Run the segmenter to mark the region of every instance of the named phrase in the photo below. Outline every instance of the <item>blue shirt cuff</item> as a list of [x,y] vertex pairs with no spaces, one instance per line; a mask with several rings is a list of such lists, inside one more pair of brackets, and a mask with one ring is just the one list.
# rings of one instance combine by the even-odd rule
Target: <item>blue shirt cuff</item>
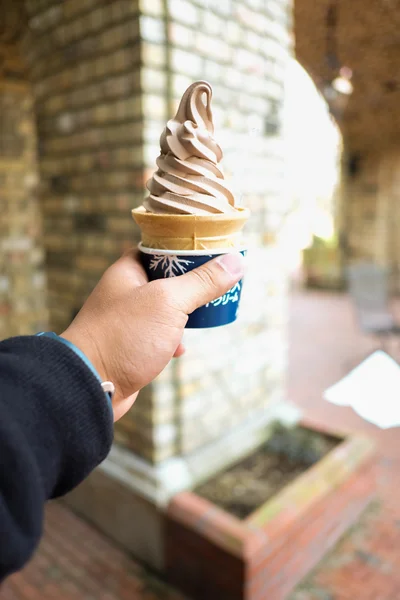
[[[83,352],[76,346],[73,343],[66,339],[57,335],[56,333],[52,332],[41,332],[35,335],[39,336],[43,336],[50,337],[57,340],[67,346],[83,361],[93,374],[101,385],[102,381],[101,378],[97,371],[91,362]],[[112,411],[113,411],[111,399],[111,393],[105,392],[106,397],[109,405]]]

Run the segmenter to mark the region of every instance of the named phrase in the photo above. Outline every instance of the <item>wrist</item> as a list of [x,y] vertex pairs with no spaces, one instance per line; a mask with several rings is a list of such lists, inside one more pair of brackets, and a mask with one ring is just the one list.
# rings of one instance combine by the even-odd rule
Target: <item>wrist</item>
[[111,410],[113,411],[112,400],[115,389],[113,383],[104,378],[95,365],[90,355],[84,347],[87,345],[77,344],[73,335],[72,337],[66,332],[60,335],[58,335],[53,332],[42,332],[36,335],[39,336],[44,335],[48,337],[51,337],[66,345],[78,356],[99,382],[105,394]]
[[109,379],[107,373],[104,363],[92,338],[88,334],[81,335],[76,332],[70,327],[58,336],[74,346],[86,357],[93,369],[97,374],[100,381],[106,381]]

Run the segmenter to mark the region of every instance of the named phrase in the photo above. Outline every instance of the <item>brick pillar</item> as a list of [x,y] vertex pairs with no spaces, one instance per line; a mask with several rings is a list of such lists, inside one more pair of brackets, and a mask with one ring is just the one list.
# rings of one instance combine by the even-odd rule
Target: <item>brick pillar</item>
[[361,156],[349,154],[345,166],[346,172],[344,207],[346,211],[346,223],[348,247],[348,260],[352,261],[363,260],[382,260],[378,250],[383,250],[384,231],[377,219],[378,209],[378,163],[375,156]]
[[289,0],[254,1],[234,0],[213,0],[205,3],[188,0],[67,0],[61,3],[56,0],[25,0],[29,23],[22,47],[35,93],[39,140],[39,156],[51,327],[60,332],[70,321],[101,274],[124,247],[137,241],[138,234],[130,217],[130,209],[142,202],[145,182],[153,171],[159,148],[159,137],[167,118],[173,115],[182,92],[194,79],[205,78],[213,84],[216,133],[225,153],[225,172],[238,198],[253,211],[246,233],[249,246],[249,262],[240,321],[236,325],[213,331],[187,333],[188,355],[170,366],[153,385],[143,391],[135,407],[116,427],[116,442],[153,463],[190,453],[251,422],[261,427],[264,419],[271,419],[271,407],[283,398],[283,377],[286,364],[286,277],[280,262],[278,231],[288,203],[284,195],[284,152],[281,125],[284,73],[291,46],[291,8]]
[[118,428],[117,439],[151,461],[159,462],[173,456],[191,453],[246,423],[264,418],[267,408],[283,399],[284,373],[286,365],[286,277],[281,265],[277,236],[282,216],[287,207],[283,191],[284,168],[281,115],[284,93],[283,84],[284,72],[290,52],[291,11],[289,3],[281,0],[272,2],[212,1],[206,4],[187,0],[144,0],[140,6],[140,25],[142,62],[141,77],[143,116],[143,154],[146,179],[152,175],[159,150],[159,137],[167,118],[173,115],[183,91],[196,79],[208,79],[214,88],[213,108],[217,138],[223,148],[225,172],[240,201],[253,211],[246,233],[250,250],[241,317],[237,324],[226,328],[206,331],[188,331],[185,335],[188,348],[187,354],[164,372],[151,388],[147,402],[139,402]]
[[138,7],[134,0],[90,0],[44,1],[26,0],[25,4],[28,15],[28,27],[22,45],[35,95],[38,130],[41,185],[41,204],[43,212],[51,326],[55,331],[62,331],[76,313],[104,270],[125,248],[136,242],[129,210],[142,200],[143,178],[141,103],[139,62],[140,58]]
[[265,441],[272,420],[295,418],[284,398],[284,375],[286,364],[287,279],[283,265],[279,234],[282,218],[289,207],[284,191],[284,146],[281,117],[284,95],[283,83],[286,64],[291,51],[291,0],[135,0],[25,0],[28,22],[22,44],[35,97],[41,191],[51,327],[59,332],[68,324],[104,270],[125,247],[139,240],[129,210],[141,203],[159,151],[159,137],[167,118],[173,115],[184,89],[195,79],[208,79],[213,86],[216,135],[225,153],[224,168],[238,199],[253,211],[246,233],[249,250],[241,317],[235,325],[210,331],[186,331],[187,355],[171,364],[152,385],[142,391],[132,411],[116,425],[115,444],[107,461],[67,500],[71,505],[131,551],[157,568],[163,569],[163,508],[176,491],[191,487]]
[[347,176],[345,191],[345,205],[347,216],[347,231],[349,243],[348,261],[372,261],[390,267],[392,275],[392,292],[398,293],[400,289],[399,279],[400,271],[400,248],[398,232],[398,225],[400,220],[399,199],[399,182],[398,169],[400,162],[400,153],[396,147],[379,148],[372,152],[350,157],[350,172]]
[[41,217],[36,195],[37,182],[36,141],[32,95],[16,45],[0,42],[0,238],[0,339],[15,335],[31,334],[45,327],[47,320],[43,250],[41,246]]

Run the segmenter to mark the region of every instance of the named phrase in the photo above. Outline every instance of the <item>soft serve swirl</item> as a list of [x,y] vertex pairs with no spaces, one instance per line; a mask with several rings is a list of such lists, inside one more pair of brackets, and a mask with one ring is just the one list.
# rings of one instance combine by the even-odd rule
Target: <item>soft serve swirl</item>
[[158,169],[146,185],[150,193],[143,204],[147,212],[166,214],[205,215],[235,212],[234,196],[225,183],[223,173],[219,165],[223,155],[222,150],[213,138],[214,130],[211,109],[212,88],[206,81],[199,81],[192,84],[183,95],[176,116],[168,122],[160,138],[161,153],[156,161]]

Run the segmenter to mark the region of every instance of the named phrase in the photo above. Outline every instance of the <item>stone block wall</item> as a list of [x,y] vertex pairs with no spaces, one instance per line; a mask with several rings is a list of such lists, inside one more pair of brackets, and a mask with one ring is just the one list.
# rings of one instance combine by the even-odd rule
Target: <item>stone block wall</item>
[[249,249],[249,267],[244,290],[241,320],[230,328],[204,332],[187,332],[188,355],[172,364],[142,395],[133,410],[116,427],[116,441],[151,462],[190,452],[264,412],[266,406],[282,398],[285,366],[286,282],[278,239],[279,227],[289,205],[284,190],[284,149],[281,116],[284,94],[283,83],[286,64],[291,52],[291,0],[112,0],[25,0],[26,22],[20,46],[34,94],[38,139],[37,145],[40,177],[40,195],[51,329],[61,332],[83,303],[105,268],[127,247],[138,241],[129,210],[143,201],[145,181],[152,175],[159,150],[159,137],[167,118],[173,115],[182,92],[194,79],[208,79],[215,89],[213,105],[217,138],[225,152],[224,169],[239,201],[249,207],[253,214],[246,233]]
[[347,234],[347,260],[351,262],[365,260],[379,263],[388,267],[391,271],[391,284],[392,293],[400,293],[400,241],[398,233],[400,224],[400,182],[399,175],[400,153],[398,148],[391,147],[380,151],[367,154],[356,161],[357,167],[352,176],[348,175],[344,191],[345,230]]
[[129,210],[142,199],[143,182],[142,135],[142,101],[140,91],[140,54],[138,4],[133,0],[69,0],[61,3],[56,0],[27,0],[25,4],[28,15],[28,22],[22,45],[22,51],[26,61],[35,96],[39,143],[38,147],[41,179],[41,202],[44,224],[44,243],[46,254],[49,305],[52,330],[62,331],[76,313],[104,270],[124,249],[135,242]]
[[379,209],[378,218],[384,233],[382,235],[382,244],[384,248],[384,263],[389,267],[391,274],[391,292],[394,294],[400,294],[400,238],[399,234],[400,228],[400,151],[398,147],[391,147],[381,158],[379,172]]
[[0,43],[0,216],[0,339],[15,335],[31,334],[45,327],[47,320],[43,247],[41,245],[41,218],[37,195],[38,176],[37,172],[36,139],[32,92],[25,79],[24,70],[18,55],[18,48],[12,44],[7,45]]
[[248,256],[248,268],[244,284],[243,299],[239,321],[228,329],[208,331],[187,331],[186,338],[189,352],[178,362],[179,426],[179,453],[186,454],[242,425],[248,420],[263,416],[268,405],[284,400],[284,377],[286,366],[286,325],[287,309],[285,300],[287,293],[285,277],[276,247],[252,246]]
[[347,238],[347,259],[351,261],[362,260],[377,260],[382,236],[384,232],[377,220],[378,208],[378,170],[379,162],[375,156],[364,157],[363,162],[357,162],[357,168],[352,172],[347,174],[344,192],[343,210],[344,214],[344,228]]
[[281,113],[284,95],[283,77],[291,46],[291,5],[284,0],[266,2],[237,0],[199,2],[186,0],[145,0],[140,5],[140,33],[142,40],[141,87],[143,94],[143,148],[145,179],[151,177],[159,150],[159,137],[167,118],[173,116],[182,93],[196,79],[207,79],[214,88],[213,108],[217,139],[223,148],[225,173],[240,202],[252,209],[252,218],[247,227],[246,236],[249,246],[249,266],[245,284],[240,322],[232,326],[216,330],[186,332],[187,354],[165,371],[146,393],[146,402],[140,400],[118,427],[117,439],[151,461],[158,462],[172,456],[189,453],[265,411],[266,405],[283,398],[284,374],[286,363],[286,275],[282,266],[277,238],[282,216],[288,208],[284,194],[284,151],[281,126]]

